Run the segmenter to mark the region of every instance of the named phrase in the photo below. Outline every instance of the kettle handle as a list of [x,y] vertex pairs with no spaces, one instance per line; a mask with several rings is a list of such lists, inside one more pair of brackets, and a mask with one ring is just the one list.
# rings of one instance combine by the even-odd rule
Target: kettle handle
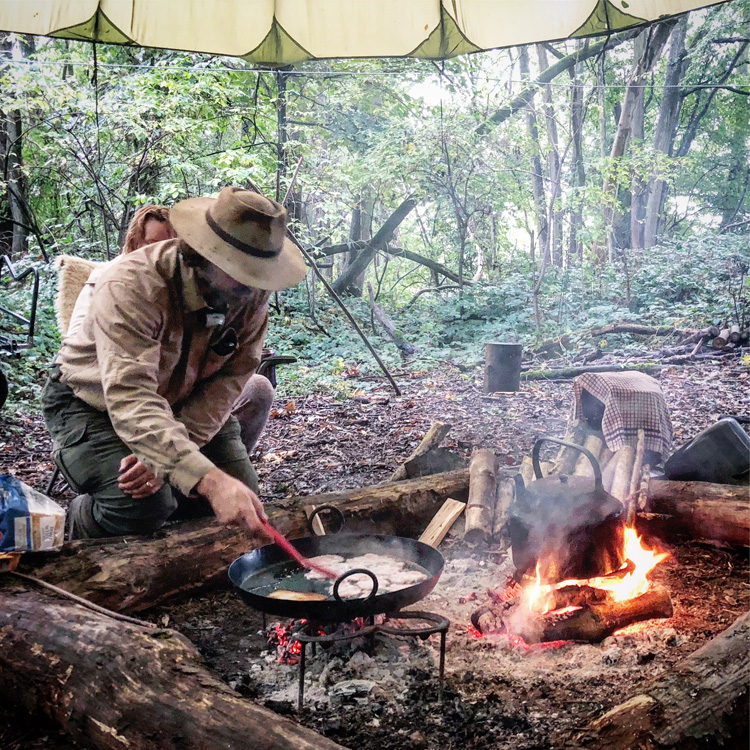
[[539,459],[540,448],[543,443],[548,442],[575,449],[587,457],[593,467],[595,483],[595,492],[600,493],[604,493],[601,470],[600,466],[597,460],[590,451],[583,447],[569,442],[554,438],[545,437],[537,440],[534,445],[532,452],[532,462],[536,479],[541,479],[543,476]]

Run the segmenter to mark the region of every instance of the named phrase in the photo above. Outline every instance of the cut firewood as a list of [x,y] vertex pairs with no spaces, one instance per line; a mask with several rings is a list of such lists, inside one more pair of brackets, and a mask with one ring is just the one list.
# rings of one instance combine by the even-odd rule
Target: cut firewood
[[[603,438],[599,435],[593,434],[586,437],[583,447],[589,451],[598,462],[604,447],[604,443]],[[594,477],[594,469],[589,459],[583,454],[579,453],[573,473],[574,475],[584,477]]]
[[[569,475],[573,473],[576,463],[581,454],[573,449],[566,446],[561,446],[555,461],[554,473]],[[586,424],[579,420],[574,420],[568,426],[564,439],[567,442],[577,445],[583,445],[590,431]]]
[[602,473],[603,479],[602,479],[604,490],[611,494],[612,485],[615,473],[617,469],[621,455],[618,450],[611,457],[607,463],[602,468]]
[[[250,539],[239,529],[220,526],[211,518],[178,525],[161,532],[157,538],[117,538],[71,542],[59,553],[23,557],[20,569],[111,609],[121,612],[141,611],[168,600],[188,596],[198,591],[228,585],[227,568],[234,559],[258,546],[258,542]],[[289,539],[308,535],[304,505],[336,505],[347,518],[347,529],[375,531],[404,536],[416,536],[447,497],[460,498],[468,489],[469,473],[468,469],[428,477],[280,501],[266,505],[270,522]]]
[[515,480],[506,478],[498,480],[497,497],[493,519],[493,529],[492,536],[498,541],[503,534],[508,518],[508,512],[515,495]]
[[419,541],[433,547],[437,548],[456,521],[466,508],[466,503],[458,501],[449,497],[435,515],[425,530],[419,538]]
[[432,448],[437,448],[450,430],[450,425],[439,422],[434,422],[419,445],[409,457],[391,476],[389,481],[394,482],[407,478],[407,469],[405,465],[408,461],[412,460],[425,453]]
[[732,325],[729,329],[728,341],[734,343],[740,342],[741,337],[741,333],[739,325]]
[[643,462],[645,442],[645,432],[642,428],[637,430],[637,441],[632,472],[625,505],[626,507],[627,525],[632,526],[635,520],[636,504],[636,495],[641,486]]
[[535,478],[532,460],[530,456],[524,456],[518,472],[523,480],[526,487],[528,487]]
[[670,536],[687,536],[694,539],[705,539],[746,546],[750,545],[750,496],[746,487],[702,482],[652,480],[649,484],[647,512],[670,515],[673,520],[661,532],[667,531]]
[[630,491],[630,484],[633,468],[634,456],[635,452],[632,446],[626,445],[620,448],[617,452],[617,464],[614,473],[610,493],[621,502],[625,502]]
[[694,750],[711,747],[738,748],[747,746],[748,728],[748,684],[750,680],[750,613],[743,615],[729,628],[661,677],[640,688],[640,692],[588,724],[575,739],[574,747],[628,750],[635,748],[660,748],[664,750]]
[[470,478],[469,495],[466,511],[464,539],[472,545],[486,541],[493,531],[493,514],[496,503],[498,461],[493,451],[486,449],[481,449],[476,451],[472,457],[469,469]]
[[711,343],[713,348],[718,349],[723,349],[729,342],[729,329],[722,329],[717,337],[714,338]]
[[82,747],[106,750],[179,750],[190,748],[208,750],[248,747],[248,742],[259,750],[341,750],[341,746],[238,695],[204,667],[199,651],[177,632],[119,621],[42,590],[31,590],[5,576],[0,581],[0,694],[5,702],[19,704],[48,716]]

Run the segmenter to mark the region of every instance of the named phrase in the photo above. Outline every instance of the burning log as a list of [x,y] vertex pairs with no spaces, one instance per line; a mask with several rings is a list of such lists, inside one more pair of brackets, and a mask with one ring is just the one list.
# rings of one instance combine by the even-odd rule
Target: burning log
[[51,594],[10,583],[6,575],[0,587],[0,695],[14,703],[20,703],[50,717],[82,747],[123,750],[135,750],[200,748],[206,750],[253,746],[259,750],[341,750],[341,746],[293,722],[240,697],[204,667],[199,652],[183,637],[174,631],[122,622]]
[[[190,595],[200,590],[227,585],[227,568],[233,559],[259,546],[239,529],[219,526],[212,518],[178,525],[162,532],[155,538],[132,537],[73,542],[65,546],[61,553],[28,559],[24,556],[20,569],[101,605],[120,612],[138,612],[168,600]],[[285,536],[292,538],[308,535],[304,505],[336,505],[346,515],[348,528],[360,529],[375,528],[380,532],[408,536],[417,533],[447,497],[460,497],[468,488],[468,469],[393,483],[280,501],[265,506],[272,524]]]
[[481,449],[476,451],[472,457],[469,469],[469,497],[466,509],[464,539],[472,545],[486,541],[493,531],[493,515],[496,503],[498,460],[493,451],[486,449]]
[[[528,644],[556,641],[600,642],[613,633],[633,623],[651,619],[672,617],[673,609],[668,592],[662,586],[652,585],[645,593],[625,601],[616,601],[604,590],[585,585],[565,586],[551,593],[551,605],[554,610],[543,614],[522,610],[522,597],[489,605],[477,611],[472,617],[472,623],[483,634],[501,633],[506,632],[520,637]],[[555,611],[569,607],[580,608],[560,614]]]
[[407,464],[411,461],[425,454],[433,448],[437,448],[450,430],[450,425],[439,422],[434,422],[419,445],[414,451],[406,460],[391,476],[389,480],[391,482],[399,481],[407,478],[408,474]]
[[667,524],[653,529],[646,526],[646,530],[661,535],[686,535],[695,539],[705,539],[746,546],[750,545],[750,500],[747,487],[688,481],[670,481],[652,480],[649,484],[647,512],[670,515],[672,520]]
[[634,748],[656,748],[686,750],[709,747],[746,747],[748,732],[748,682],[750,678],[750,614],[744,614],[728,629],[710,641],[663,677],[648,684],[637,694],[587,725],[575,739],[575,747],[627,750]]
[[668,592],[662,586],[654,585],[642,595],[623,602],[592,602],[578,610],[562,615],[552,613],[528,620],[525,626],[515,633],[523,638],[525,642],[530,644],[543,642],[563,640],[598,642],[615,632],[633,623],[651,619],[672,617],[673,609]]

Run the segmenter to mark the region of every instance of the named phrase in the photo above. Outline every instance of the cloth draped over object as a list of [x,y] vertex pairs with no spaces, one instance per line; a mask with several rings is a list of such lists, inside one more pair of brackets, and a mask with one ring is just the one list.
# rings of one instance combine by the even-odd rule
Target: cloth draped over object
[[672,443],[672,426],[666,402],[658,381],[644,373],[636,372],[617,372],[613,373],[586,373],[575,378],[573,385],[575,398],[574,419],[583,418],[582,395],[584,390],[603,403],[602,430],[607,447],[613,452],[625,445],[637,446],[638,429],[644,429],[644,449],[660,453],[664,457],[668,456]]
[[0,5],[1,30],[74,39],[208,53],[240,57],[257,64],[288,65],[311,59],[372,57],[407,57],[443,59],[471,52],[567,38],[606,34],[718,3],[722,0],[544,0],[4,0]]

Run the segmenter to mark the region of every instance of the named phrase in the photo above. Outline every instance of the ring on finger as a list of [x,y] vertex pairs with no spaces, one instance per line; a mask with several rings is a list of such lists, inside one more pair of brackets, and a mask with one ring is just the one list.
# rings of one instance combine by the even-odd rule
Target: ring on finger
[[151,488],[153,486],[151,481],[147,481],[146,484],[147,487]]

